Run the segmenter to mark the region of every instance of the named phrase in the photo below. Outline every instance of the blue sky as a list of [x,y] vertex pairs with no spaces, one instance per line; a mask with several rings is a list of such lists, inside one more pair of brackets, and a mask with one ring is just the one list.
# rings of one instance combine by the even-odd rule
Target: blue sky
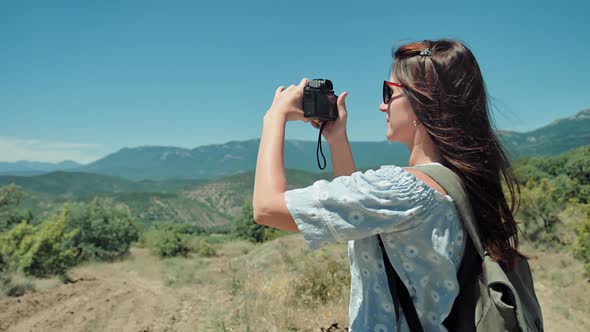
[[[33,160],[52,162],[67,159],[88,163],[124,147],[158,145],[191,148],[198,146],[260,137],[263,116],[270,104],[277,85],[297,84],[303,78],[329,78],[334,82],[336,93],[348,91],[347,108],[349,113],[348,132],[350,141],[381,141],[385,139],[385,115],[378,111],[382,80],[386,79],[393,45],[424,39],[451,38],[465,42],[479,61],[494,107],[492,114],[496,128],[523,131],[531,130],[590,107],[588,95],[590,84],[588,5],[581,1],[567,2],[518,1],[516,6],[507,2],[389,1],[104,1],[0,1],[0,161]],[[317,131],[305,123],[288,123],[286,139],[317,140]]]

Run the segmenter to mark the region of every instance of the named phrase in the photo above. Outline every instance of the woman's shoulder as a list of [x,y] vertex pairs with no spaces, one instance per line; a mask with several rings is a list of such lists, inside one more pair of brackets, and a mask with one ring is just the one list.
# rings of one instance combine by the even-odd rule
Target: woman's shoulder
[[403,167],[392,164],[389,165],[382,165],[378,170],[370,169],[363,172],[357,171],[352,176],[362,180],[364,182],[380,186],[392,187],[400,189],[413,190],[418,190],[427,194],[431,194],[450,201],[454,200],[448,195],[442,186],[429,176],[423,172],[410,167]]
[[383,165],[376,169],[368,169],[364,171],[357,171],[351,175],[355,176],[359,176],[376,179],[378,180],[383,179],[394,179],[402,177],[406,178],[411,180],[412,178],[408,176],[407,171],[402,167],[396,165],[390,164],[392,165]]
[[350,180],[359,185],[364,185],[384,189],[397,189],[414,187],[422,183],[413,175],[397,165],[384,165],[377,169],[369,169],[362,171],[357,171],[350,175]]

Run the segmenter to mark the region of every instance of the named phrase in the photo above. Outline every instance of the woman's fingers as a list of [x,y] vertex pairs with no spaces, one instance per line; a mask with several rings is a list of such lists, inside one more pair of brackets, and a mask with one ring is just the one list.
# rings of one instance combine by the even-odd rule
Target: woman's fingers
[[274,98],[276,99],[277,96],[285,89],[284,86],[279,86],[275,92],[275,94]]
[[345,101],[346,97],[348,96],[348,92],[344,92],[338,97],[337,102],[337,106],[339,111],[339,115],[340,117],[344,117],[348,114],[347,113]]
[[305,78],[303,78],[299,85],[299,87],[303,89],[306,85],[307,86],[310,81],[309,79]]
[[[334,121],[331,121],[327,122],[325,127],[324,128],[324,132],[329,132],[334,125]],[[317,122],[313,120],[312,119],[311,124],[312,126],[317,129],[321,128],[322,123],[321,122]]]

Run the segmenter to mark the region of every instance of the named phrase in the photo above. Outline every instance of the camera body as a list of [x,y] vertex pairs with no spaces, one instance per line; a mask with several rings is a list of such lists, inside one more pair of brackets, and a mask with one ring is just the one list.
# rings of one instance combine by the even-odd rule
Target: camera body
[[338,96],[334,94],[332,82],[330,80],[318,79],[312,79],[304,89],[303,105],[304,117],[310,118],[321,121],[335,121],[338,117],[337,100]]

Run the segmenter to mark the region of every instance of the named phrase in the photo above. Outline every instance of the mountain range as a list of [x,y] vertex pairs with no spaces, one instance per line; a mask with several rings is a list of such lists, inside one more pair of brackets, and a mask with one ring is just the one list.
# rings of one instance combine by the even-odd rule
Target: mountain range
[[[197,179],[209,180],[233,175],[254,170],[256,162],[259,143],[259,138],[245,141],[232,141],[222,144],[200,146],[192,149],[158,146],[144,146],[122,149],[86,165],[81,165],[71,161],[55,164],[21,161],[14,163],[0,163],[0,175],[37,175],[59,170],[70,172],[92,173],[120,177],[133,180]],[[590,109],[585,109],[570,117],[557,120],[543,127],[524,133],[502,130],[497,131],[500,140],[512,159],[528,156],[541,155],[555,155],[583,145],[590,144]],[[379,142],[351,142],[351,148],[357,168],[374,168],[384,164],[407,165],[409,153],[405,145],[384,141]],[[285,167],[310,172],[320,172],[316,158],[317,141],[286,140],[285,145]],[[331,172],[330,150],[324,141],[323,151],[327,161],[325,172]]]
[[68,160],[57,163],[40,162],[32,161],[20,160],[22,161],[10,162],[0,162],[0,174],[7,175],[20,175],[25,176],[34,175],[56,171],[67,170],[71,170],[83,166],[83,165],[74,161]]

